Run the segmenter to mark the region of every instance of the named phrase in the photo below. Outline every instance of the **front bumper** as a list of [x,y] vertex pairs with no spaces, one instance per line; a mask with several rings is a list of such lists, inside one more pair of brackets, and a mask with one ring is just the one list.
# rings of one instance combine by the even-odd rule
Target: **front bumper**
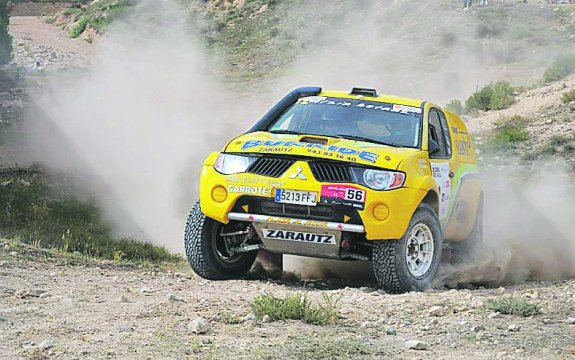
[[[263,248],[269,251],[278,253],[338,259],[342,256],[340,252],[342,237],[342,232],[363,233],[365,229],[362,225],[358,225],[323,221],[295,219],[255,214],[249,214],[232,212],[228,214],[228,218],[232,220],[252,222],[253,226],[261,240],[263,244]],[[292,241],[265,236],[271,231],[275,233],[292,234]],[[297,234],[301,237],[298,239],[295,234]],[[317,238],[317,236],[323,236],[323,238]]]
[[238,213],[230,212],[228,215],[229,220],[234,220],[251,222],[261,224],[279,224],[295,226],[312,229],[313,228],[359,233],[364,233],[365,229],[363,225],[358,225],[323,221],[321,221],[302,219],[296,219],[263,215]]
[[[203,167],[200,182],[200,203],[202,211],[206,216],[223,223],[227,223],[238,215],[228,216],[234,213],[242,215],[242,219],[247,215],[276,215],[282,218],[281,214],[266,212],[264,208],[260,208],[260,212],[256,214],[247,207],[242,208],[240,199],[251,197],[273,202],[274,193],[276,188],[321,192],[322,186],[331,184],[319,182],[315,179],[306,161],[296,161],[293,165],[283,176],[275,178],[245,173],[234,175],[224,175],[217,172],[208,161]],[[288,214],[282,216],[295,221],[315,220],[344,226],[357,225],[362,226],[367,240],[390,239],[398,239],[402,237],[415,210],[427,193],[421,189],[401,188],[389,191],[375,191],[357,184],[338,184],[339,185],[350,185],[366,191],[366,201],[362,210],[351,206],[336,205],[339,210],[343,207],[349,209],[348,214],[343,214],[340,210],[333,212],[338,215],[331,218],[324,218],[318,213],[316,217],[312,213]],[[293,169],[302,167],[306,180],[290,177]],[[382,206],[388,209],[388,215],[383,219],[374,215]],[[335,229],[340,232],[350,230]],[[301,225],[305,228],[311,226]]]

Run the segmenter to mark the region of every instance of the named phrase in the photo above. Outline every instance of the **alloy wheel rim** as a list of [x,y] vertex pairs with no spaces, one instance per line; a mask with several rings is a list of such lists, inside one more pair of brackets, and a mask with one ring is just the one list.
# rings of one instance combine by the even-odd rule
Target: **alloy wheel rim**
[[431,268],[434,256],[434,251],[435,249],[433,235],[429,226],[423,223],[418,223],[410,231],[407,241],[405,254],[408,270],[413,277],[418,278],[422,278],[428,273]]

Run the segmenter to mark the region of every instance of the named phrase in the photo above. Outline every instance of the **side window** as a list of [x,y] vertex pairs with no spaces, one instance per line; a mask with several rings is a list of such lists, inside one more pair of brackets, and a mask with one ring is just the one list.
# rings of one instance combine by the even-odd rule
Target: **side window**
[[443,112],[439,111],[438,112],[438,113],[440,117],[440,121],[443,134],[443,135],[445,139],[447,154],[446,152],[448,158],[451,158],[452,152],[452,145],[448,126],[447,121]]
[[[446,122],[444,116],[435,109],[431,109],[429,115],[429,138],[434,141],[439,145],[440,151],[431,156],[433,158],[451,158],[451,146],[449,140],[449,135]],[[447,131],[447,135],[445,135],[445,131]]]

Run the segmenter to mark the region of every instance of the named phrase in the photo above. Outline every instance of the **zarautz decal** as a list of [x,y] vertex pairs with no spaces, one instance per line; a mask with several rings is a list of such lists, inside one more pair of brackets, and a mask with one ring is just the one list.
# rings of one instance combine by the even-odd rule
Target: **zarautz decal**
[[321,195],[320,202],[328,204],[341,204],[351,206],[360,209],[364,209],[366,198],[366,191],[354,186],[335,184],[323,185],[321,189]]
[[242,150],[245,150],[256,147],[262,147],[272,149],[270,152],[289,152],[291,148],[299,147],[297,148],[317,149],[345,156],[357,156],[359,159],[373,163],[377,161],[379,155],[375,153],[366,151],[361,151],[354,149],[345,147],[341,147],[333,145],[327,145],[311,143],[304,143],[296,141],[276,140],[269,140],[265,141],[259,140],[247,140],[242,146]]
[[285,230],[263,229],[264,237],[268,239],[277,240],[286,240],[304,242],[320,244],[330,244],[332,245],[336,243],[335,235],[329,234],[320,234],[304,232],[293,231]]

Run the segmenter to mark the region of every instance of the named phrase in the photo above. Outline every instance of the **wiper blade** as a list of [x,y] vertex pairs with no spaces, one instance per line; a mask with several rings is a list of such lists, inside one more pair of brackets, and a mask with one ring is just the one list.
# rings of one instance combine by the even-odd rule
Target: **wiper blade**
[[300,135],[303,134],[297,131],[289,130],[272,130],[267,132],[274,134],[287,134],[296,135]]
[[345,134],[337,134],[336,137],[345,139],[362,141],[367,142],[390,146],[395,147],[402,147],[402,145],[398,144],[385,142],[376,140],[371,138],[353,135]]

